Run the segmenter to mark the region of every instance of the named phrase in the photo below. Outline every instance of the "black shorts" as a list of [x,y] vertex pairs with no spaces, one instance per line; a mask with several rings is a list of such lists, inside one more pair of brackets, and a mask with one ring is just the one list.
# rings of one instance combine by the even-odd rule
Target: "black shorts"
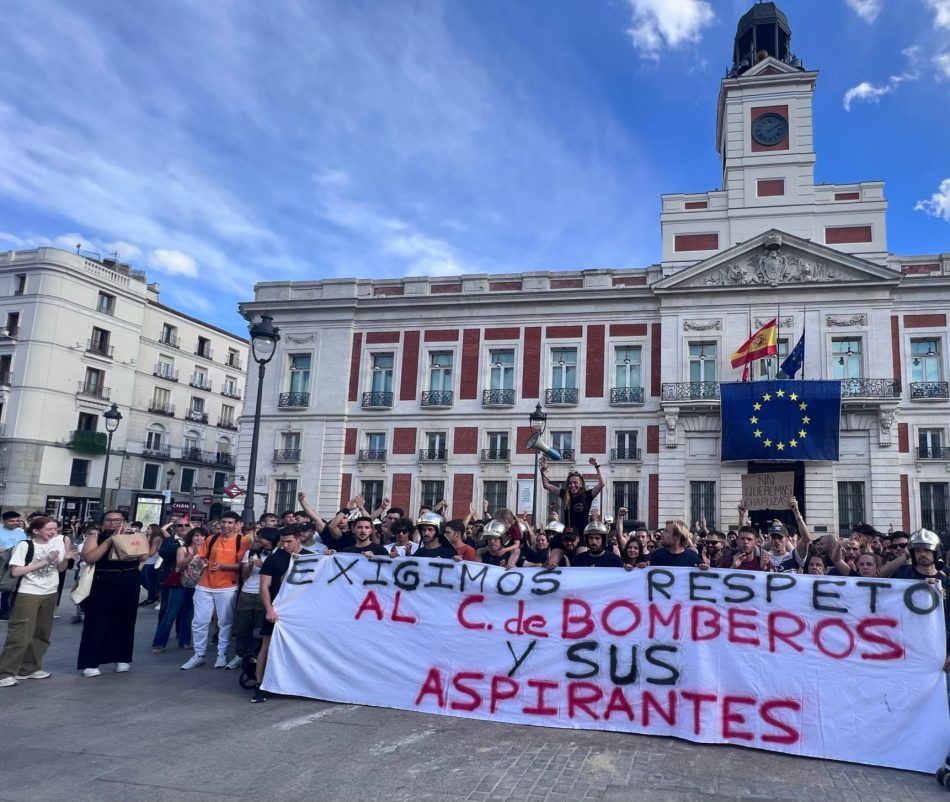
[[274,624],[271,622],[265,619],[261,625],[260,632],[261,637],[271,636],[274,630]]

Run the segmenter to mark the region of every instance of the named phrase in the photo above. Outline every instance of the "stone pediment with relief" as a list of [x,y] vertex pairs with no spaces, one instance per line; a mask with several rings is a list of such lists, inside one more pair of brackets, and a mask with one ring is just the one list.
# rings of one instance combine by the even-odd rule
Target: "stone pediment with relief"
[[657,290],[679,290],[697,288],[775,287],[790,285],[899,282],[902,277],[900,272],[809,241],[773,230],[677,272],[654,285]]

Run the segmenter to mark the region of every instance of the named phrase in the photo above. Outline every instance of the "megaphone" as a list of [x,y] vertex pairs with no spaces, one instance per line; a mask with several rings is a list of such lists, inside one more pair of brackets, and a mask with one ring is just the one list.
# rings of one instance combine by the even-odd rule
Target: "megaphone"
[[538,432],[532,434],[526,444],[527,448],[536,450],[544,454],[551,459],[557,461],[562,459],[562,455],[558,449],[554,448],[546,443]]

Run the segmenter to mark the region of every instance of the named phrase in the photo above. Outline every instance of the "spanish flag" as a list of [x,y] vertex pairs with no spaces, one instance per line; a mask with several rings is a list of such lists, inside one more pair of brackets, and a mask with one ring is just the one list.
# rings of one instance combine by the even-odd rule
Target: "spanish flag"
[[777,341],[778,337],[777,324],[777,319],[773,319],[753,334],[731,357],[731,364],[733,368],[749,364],[757,360],[777,353]]

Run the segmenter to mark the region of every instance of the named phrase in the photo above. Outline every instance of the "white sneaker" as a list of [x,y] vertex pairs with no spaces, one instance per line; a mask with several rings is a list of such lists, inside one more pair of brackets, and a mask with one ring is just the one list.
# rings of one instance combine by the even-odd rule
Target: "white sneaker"
[[206,661],[204,655],[195,654],[181,666],[181,670],[190,670],[204,665]]
[[216,660],[214,666],[215,669],[221,668],[225,668],[229,665],[227,659],[225,655],[219,655]]
[[50,677],[51,673],[46,671],[40,670],[36,671],[26,675],[16,675],[16,680],[39,679],[44,679]]
[[243,664],[243,658],[240,656],[236,656],[226,663],[226,667],[225,665],[226,670],[232,670],[240,668]]
[[119,662],[115,664],[115,672],[122,673],[130,671],[131,667],[132,666],[128,663],[123,662]]
[[99,668],[87,668],[82,670],[83,677],[97,677],[101,675],[101,672]]
[[0,687],[7,687],[17,685],[18,683],[17,679],[11,676],[0,679]]

